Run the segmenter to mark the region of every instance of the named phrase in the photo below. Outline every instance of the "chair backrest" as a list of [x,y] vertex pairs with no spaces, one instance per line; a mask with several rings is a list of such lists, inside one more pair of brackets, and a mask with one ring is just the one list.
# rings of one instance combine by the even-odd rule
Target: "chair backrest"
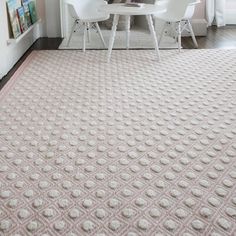
[[200,0],[195,0],[193,3],[189,4],[189,5],[186,10],[184,17],[184,19],[191,19],[193,17],[195,10],[196,5],[200,3]]
[[175,21],[179,21],[184,18],[186,11],[189,6],[190,5],[197,1],[195,0],[156,0],[155,3],[155,4],[165,6],[166,10],[165,15],[170,17],[171,18],[177,20]]
[[70,14],[72,18],[76,19],[80,18],[79,17],[75,9],[76,9],[76,5],[77,5],[76,1],[72,0],[65,0],[65,2],[67,5],[69,14]]
[[68,10],[70,14],[73,18],[75,18],[83,20],[83,19],[95,17],[98,8],[103,5],[107,4],[107,2],[103,0],[65,0],[65,2],[68,6]]

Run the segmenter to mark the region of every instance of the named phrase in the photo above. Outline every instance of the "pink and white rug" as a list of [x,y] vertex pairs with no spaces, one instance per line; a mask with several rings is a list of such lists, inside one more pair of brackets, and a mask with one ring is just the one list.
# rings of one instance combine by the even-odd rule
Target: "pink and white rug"
[[24,64],[0,93],[0,235],[9,236],[38,235],[36,236],[57,235],[74,236],[87,235],[106,236],[115,235],[134,236],[141,235],[145,236],[176,235],[186,236],[195,235],[236,235],[236,50],[190,50],[179,53],[175,51],[161,51],[162,61],[158,63],[152,50],[133,51],[113,51],[111,63],[106,63],[106,51],[87,51],[85,54],[79,51],[47,51],[33,52]]

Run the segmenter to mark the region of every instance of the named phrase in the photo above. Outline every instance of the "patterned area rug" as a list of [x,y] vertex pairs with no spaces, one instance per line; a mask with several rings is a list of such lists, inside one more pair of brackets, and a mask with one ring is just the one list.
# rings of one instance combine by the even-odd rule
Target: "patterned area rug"
[[21,68],[1,92],[0,126],[0,235],[8,236],[43,235],[63,235],[67,236],[94,235],[99,236],[122,235],[126,236],[177,235],[185,236],[198,235],[235,235],[236,229],[236,61],[236,50],[195,50],[183,51],[179,54],[175,51],[161,51],[162,61],[158,64],[153,50],[133,50],[131,51],[114,51],[110,65],[106,61],[106,51],[87,51],[85,54],[79,51],[47,51],[33,52]]
[[[147,30],[142,29],[138,28],[133,28],[130,32],[130,48],[133,49],[153,49],[154,47],[153,39],[152,38],[149,31]],[[67,39],[65,38],[62,42],[59,48],[60,49],[82,49],[83,45],[83,32],[76,32],[78,33],[74,33],[72,37],[69,45],[67,47]],[[91,38],[90,42],[86,42],[86,48],[89,49],[104,49],[104,46],[98,34],[93,30],[91,30]],[[126,32],[124,31],[116,31],[116,35],[113,49],[126,49]],[[171,37],[163,37],[163,39],[160,45],[159,44],[160,48],[165,48],[174,49],[178,48],[178,45],[175,40]],[[107,47],[108,47],[111,31],[105,29],[101,29]]]

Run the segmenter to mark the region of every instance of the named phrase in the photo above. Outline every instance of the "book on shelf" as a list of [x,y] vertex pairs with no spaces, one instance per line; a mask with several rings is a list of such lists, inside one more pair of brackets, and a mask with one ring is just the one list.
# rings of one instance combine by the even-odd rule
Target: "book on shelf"
[[17,10],[21,5],[20,1],[16,0],[7,0],[6,4],[7,2],[8,15],[10,23],[11,28],[10,26],[12,36],[15,38],[19,37],[21,34],[20,24],[19,21],[17,13]]
[[25,17],[24,7],[20,7],[17,9],[17,13],[19,21],[21,32],[21,33],[25,32],[28,28],[27,21]]
[[24,9],[24,13],[27,24],[28,27],[32,25],[30,13],[29,8],[29,4],[30,0],[22,0],[22,5]]
[[31,21],[33,25],[38,19],[37,16],[36,8],[36,4],[34,0],[30,1],[28,5],[31,18]]

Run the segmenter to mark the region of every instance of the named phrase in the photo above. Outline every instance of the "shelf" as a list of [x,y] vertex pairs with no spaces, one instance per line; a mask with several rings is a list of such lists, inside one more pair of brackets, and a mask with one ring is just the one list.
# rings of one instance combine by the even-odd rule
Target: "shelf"
[[13,44],[17,44],[19,42],[28,34],[38,25],[39,22],[40,24],[41,20],[42,19],[38,19],[35,23],[28,28],[27,31],[26,31],[17,38],[15,39],[16,38],[11,38],[7,40],[7,45]]

